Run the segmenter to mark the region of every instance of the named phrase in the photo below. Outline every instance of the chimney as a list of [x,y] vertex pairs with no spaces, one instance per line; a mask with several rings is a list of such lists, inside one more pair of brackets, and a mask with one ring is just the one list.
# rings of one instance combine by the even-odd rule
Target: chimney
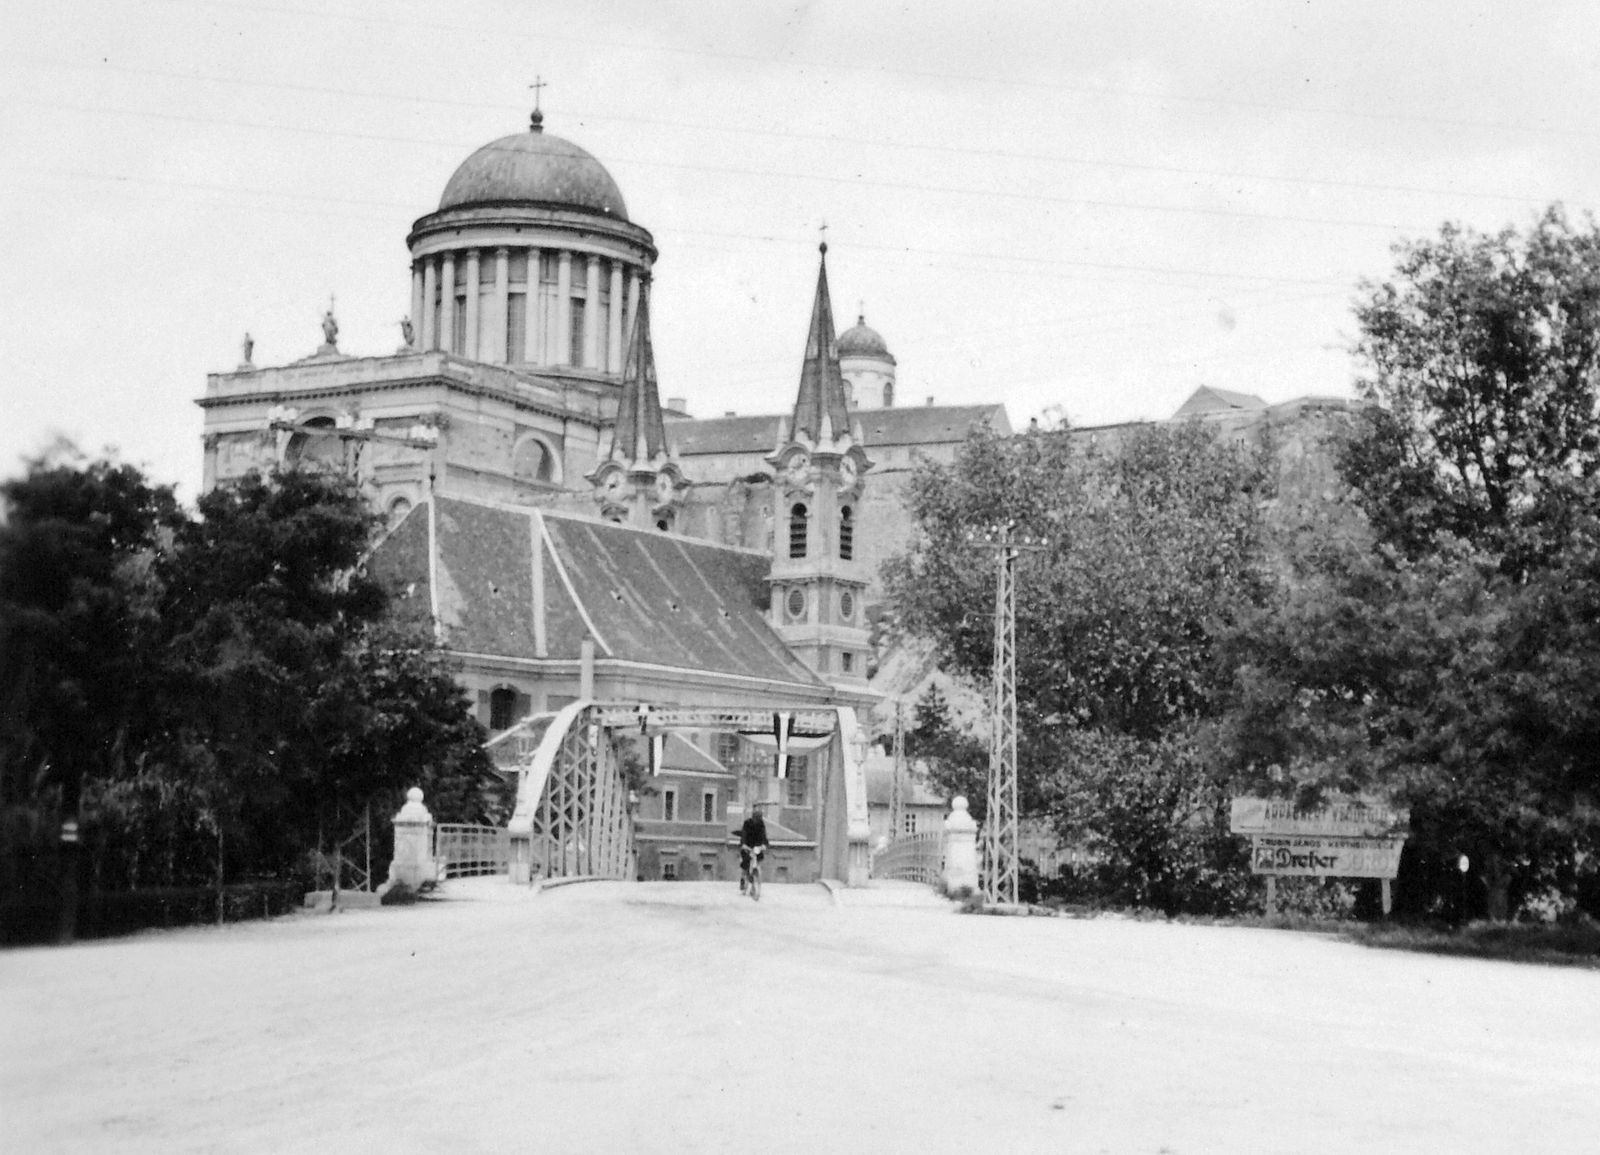
[[926,399],[926,403],[927,407],[933,407],[935,403],[935,397],[930,395]]
[[686,399],[679,397],[668,397],[666,404],[667,408],[673,412],[687,416],[686,403]]
[[729,417],[729,418],[737,416],[736,411],[730,410],[724,412],[724,417]]

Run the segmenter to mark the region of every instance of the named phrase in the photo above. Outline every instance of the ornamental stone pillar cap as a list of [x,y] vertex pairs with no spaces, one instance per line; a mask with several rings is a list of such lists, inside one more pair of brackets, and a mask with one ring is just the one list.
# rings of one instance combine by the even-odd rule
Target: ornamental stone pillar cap
[[953,798],[951,804],[951,812],[947,817],[945,823],[946,829],[975,829],[976,824],[968,811],[968,800],[963,796],[958,795]]
[[423,791],[418,787],[411,787],[407,793],[407,800],[393,820],[396,823],[428,823],[432,821],[432,815],[423,804]]

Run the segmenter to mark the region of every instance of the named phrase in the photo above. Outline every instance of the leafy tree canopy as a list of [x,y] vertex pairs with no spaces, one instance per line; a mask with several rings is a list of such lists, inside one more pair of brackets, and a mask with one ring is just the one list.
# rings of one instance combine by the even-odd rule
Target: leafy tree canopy
[[1362,284],[1356,310],[1361,394],[1373,404],[1361,417],[1361,428],[1345,449],[1343,466],[1381,538],[1416,556],[1443,530],[1504,555],[1514,569],[1546,554],[1567,523],[1574,490],[1592,502],[1590,482],[1600,468],[1600,430],[1595,421],[1600,378],[1600,230],[1591,218],[1574,225],[1557,205],[1543,214],[1525,234],[1511,228],[1490,236],[1449,224],[1435,237],[1399,244],[1392,279]]

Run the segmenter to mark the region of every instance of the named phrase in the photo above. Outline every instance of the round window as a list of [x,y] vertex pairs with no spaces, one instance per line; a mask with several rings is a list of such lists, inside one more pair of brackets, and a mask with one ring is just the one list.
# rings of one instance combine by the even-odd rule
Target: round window
[[840,610],[842,618],[846,620],[853,618],[854,610],[854,602],[853,593],[846,591],[840,595]]
[[794,588],[789,593],[787,597],[787,610],[790,617],[797,618],[804,616],[806,608],[806,594],[802,589]]

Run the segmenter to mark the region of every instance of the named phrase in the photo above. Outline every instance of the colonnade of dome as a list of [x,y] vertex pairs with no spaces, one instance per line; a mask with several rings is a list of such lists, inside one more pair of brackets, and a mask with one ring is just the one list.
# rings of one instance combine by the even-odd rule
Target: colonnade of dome
[[618,375],[623,371],[627,340],[643,281],[657,254],[649,232],[629,222],[619,189],[600,163],[579,147],[542,131],[542,119],[536,114],[529,132],[500,139],[478,150],[459,167],[447,186],[438,210],[416,221],[408,241],[412,254],[411,316],[414,345],[425,350],[441,350],[483,362]]

